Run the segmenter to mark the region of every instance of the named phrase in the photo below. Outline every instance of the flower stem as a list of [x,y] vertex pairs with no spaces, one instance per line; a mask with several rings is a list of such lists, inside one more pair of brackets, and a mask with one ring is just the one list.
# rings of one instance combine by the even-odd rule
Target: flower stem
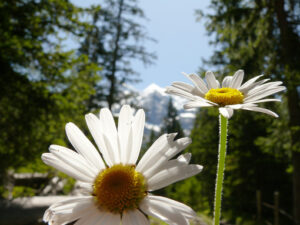
[[225,165],[226,149],[227,135],[227,131],[228,119],[223,116],[220,113],[220,130],[219,149],[218,164],[217,173],[216,184],[215,193],[214,214],[214,220],[213,224],[215,225],[219,225],[220,221],[221,211],[221,205],[222,189],[224,174]]

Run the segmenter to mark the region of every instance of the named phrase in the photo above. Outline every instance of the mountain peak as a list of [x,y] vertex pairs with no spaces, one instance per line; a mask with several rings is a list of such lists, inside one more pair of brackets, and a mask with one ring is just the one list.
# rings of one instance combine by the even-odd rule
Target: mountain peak
[[157,92],[162,95],[166,95],[165,93],[165,89],[161,87],[154,83],[151,84],[143,90],[143,95],[148,95],[152,93]]

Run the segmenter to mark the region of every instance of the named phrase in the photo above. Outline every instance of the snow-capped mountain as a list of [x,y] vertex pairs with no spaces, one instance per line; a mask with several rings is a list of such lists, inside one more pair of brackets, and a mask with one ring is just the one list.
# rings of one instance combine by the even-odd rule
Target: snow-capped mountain
[[[124,92],[135,93],[134,96],[123,100],[120,105],[115,105],[113,109],[114,116],[118,116],[119,110],[120,112],[121,105],[128,104],[136,107],[137,108],[143,108],[146,114],[145,135],[145,140],[148,140],[152,129],[157,133],[159,133],[164,119],[167,114],[168,103],[171,96],[165,93],[165,89],[153,83],[143,90],[139,92],[132,86],[124,86]],[[195,118],[196,109],[184,110],[183,107],[184,104],[187,100],[183,98],[175,96],[172,96],[173,101],[173,105],[177,110],[179,118],[179,121],[184,131],[185,135],[189,135],[192,129]]]
[[[164,89],[155,84],[151,84],[146,88],[142,91],[137,99],[138,104],[137,105],[144,109],[146,113],[146,134],[152,129],[158,133],[162,124],[163,120],[167,113],[167,108],[170,96],[170,95],[166,94]],[[187,110],[189,111],[183,109],[183,105],[186,100],[182,98],[176,96],[172,96],[173,100],[173,106],[177,109],[180,123],[184,130],[186,135],[188,135],[193,127],[193,123],[195,118],[195,110]]]

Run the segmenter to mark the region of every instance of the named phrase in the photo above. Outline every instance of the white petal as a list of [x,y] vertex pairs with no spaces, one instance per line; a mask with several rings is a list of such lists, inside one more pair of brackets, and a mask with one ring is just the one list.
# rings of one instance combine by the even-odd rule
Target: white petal
[[98,152],[94,146],[86,137],[82,132],[75,124],[71,123],[67,123],[66,128],[66,133],[68,138],[70,142],[77,151],[79,153],[89,162],[93,164],[98,170],[105,168],[104,162]]
[[104,108],[100,110],[100,128],[102,133],[107,139],[110,144],[110,145],[109,149],[107,145],[106,144],[108,152],[109,151],[112,151],[114,156],[113,161],[115,164],[120,163],[120,157],[119,144],[119,140],[117,130],[116,128],[114,119],[109,109],[105,108]]
[[221,114],[226,118],[228,119],[232,117],[233,113],[233,109],[231,108],[225,107],[227,108],[224,107],[220,107],[219,110],[220,114]]
[[246,107],[258,106],[256,104],[250,103],[246,103],[244,104],[240,104],[228,105],[225,107],[230,108],[235,110],[239,109],[243,109],[241,108]]
[[74,225],[95,225],[97,221],[98,222],[103,216],[103,215],[101,211],[95,208],[95,209],[92,210],[87,214],[81,217]]
[[83,216],[87,214],[92,210],[95,209],[95,205],[94,205],[92,196],[87,196],[89,197],[84,196],[86,197],[82,197],[70,198],[70,199],[59,202],[52,205],[46,210],[44,215],[43,218],[44,222],[49,222],[49,224],[54,225],[66,224],[70,222],[74,221]]
[[107,213],[103,211],[100,211],[99,208],[94,207],[94,209],[91,209],[91,210],[88,214],[84,215],[81,219],[74,224],[75,225],[77,225],[77,222],[82,225],[92,225],[101,224],[102,220],[105,219],[105,216]]
[[128,142],[132,142],[132,140],[130,140],[130,133],[132,125],[132,121],[133,117],[132,114],[132,110],[130,106],[128,105],[124,105],[121,109],[119,116],[118,123],[118,132],[120,144],[120,150],[121,150],[120,154],[121,158],[121,163],[122,161],[125,165],[128,161],[128,157],[127,156],[129,151],[131,151],[131,149],[128,145]]
[[49,221],[49,225],[65,225],[70,223],[78,219],[81,215],[67,214],[63,214],[61,215],[55,215],[51,217],[51,221]]
[[47,209],[52,215],[63,214],[71,214],[74,210],[75,207],[77,211],[78,210],[95,208],[92,197],[90,196],[83,196],[86,198],[82,198],[71,201],[69,200],[65,200],[64,203],[60,202],[61,203],[57,204],[56,203],[52,205]]
[[94,176],[95,178],[99,172],[100,171],[91,164],[87,164],[89,163],[79,154],[74,151],[64,147],[56,145],[50,145],[49,150],[52,153],[67,164],[71,164],[69,165],[76,164],[72,167],[80,167],[89,173],[92,177]]
[[159,203],[165,204],[177,210],[185,216],[189,218],[190,219],[196,218],[197,216],[196,212],[193,209],[186,205],[180,202],[165,197],[152,195],[148,195],[148,197],[150,200],[151,201],[155,201]]
[[93,114],[90,113],[85,116],[86,121],[90,131],[101,153],[102,153],[106,163],[110,166],[112,166],[114,163],[114,157],[115,159],[114,152],[109,150],[108,150],[105,144],[105,143],[102,132],[100,120]]
[[192,154],[190,153],[186,153],[181,155],[177,158],[178,161],[183,163],[188,164],[190,162]]
[[187,103],[184,105],[185,110],[186,109],[188,109],[200,107],[211,107],[215,105],[213,105],[210,103],[209,103],[202,101],[191,101]]
[[190,93],[194,95],[198,95],[202,97],[204,96],[202,92],[199,91],[199,89],[191,85],[187,84],[183,82],[173,82],[172,85],[174,87]]
[[242,90],[241,88],[239,89],[242,93],[243,91],[244,96],[248,97],[249,96],[249,92],[255,90],[265,83],[271,79],[265,79],[257,82],[255,82],[249,86],[245,89],[243,88]]
[[272,82],[266,83],[262,85],[257,86],[254,88],[250,90],[249,91],[247,94],[247,96],[249,96],[253,94],[257,93],[261,91],[266,91],[280,86],[278,85],[280,85],[283,83],[280,81],[276,82]]
[[62,200],[55,203],[50,206],[47,211],[51,210],[64,205],[77,203],[84,202],[88,202],[92,200],[94,198],[91,196],[75,196],[77,197],[72,196],[67,199]]
[[237,89],[240,87],[243,80],[244,75],[244,71],[243,70],[239,70],[236,72],[235,73],[230,82],[229,87]]
[[93,185],[94,184],[88,183],[77,181],[75,185],[77,187],[84,190],[86,194],[89,194],[93,192]]
[[160,164],[162,165],[154,170],[148,170],[142,174],[145,175],[143,176],[150,178],[156,174],[158,172],[163,170],[167,170],[173,167],[177,167],[183,165],[187,165],[189,162],[191,158],[191,153],[187,153],[183,155],[181,155],[176,159],[171,160],[166,162],[167,163]]
[[141,159],[138,164],[136,168],[136,170],[142,173],[149,168],[151,168],[153,164],[159,157],[159,155],[157,158],[157,153],[160,152],[164,152],[168,150],[170,146],[169,143],[172,142],[173,142],[173,140],[177,134],[175,133],[171,134],[165,134],[159,137],[151,146],[146,152]]
[[158,172],[159,168],[163,165],[170,159],[179,153],[183,150],[191,143],[191,139],[186,137],[187,138],[181,138],[175,141],[176,142],[170,141],[169,140],[167,147],[161,150],[159,149],[161,148],[157,148],[156,154],[147,160],[151,163],[149,167],[143,171],[143,173],[146,178],[151,178],[147,176],[148,173],[152,174]]
[[281,100],[279,99],[261,99],[263,100],[250,101],[250,103],[255,103],[270,102],[281,102]]
[[109,137],[105,134],[103,132],[103,138],[105,145],[108,150],[109,151],[117,154],[114,154],[114,159],[113,164],[117,164],[121,162],[120,161],[119,154],[115,152],[119,151],[118,150],[118,148],[114,146],[116,146],[116,145],[120,146],[119,139],[118,140],[117,138],[115,143],[111,143]]
[[220,82],[217,80],[216,79],[217,85],[220,89]]
[[190,100],[195,100],[196,98],[194,97],[196,96],[184,90],[171,86],[167,87],[166,86],[166,90],[165,92],[169,94],[173,94],[181,97],[186,98]]
[[125,164],[129,164],[130,158],[131,158],[133,142],[134,139],[133,134],[133,129],[131,125],[129,132],[128,133],[129,136],[128,137],[127,147],[126,150],[127,150],[124,155],[124,158],[120,161]]
[[276,117],[276,118],[279,117],[277,114],[270,110],[264,108],[256,107],[243,107],[243,109],[247,110],[260,112],[263,113]]
[[73,224],[76,225],[85,225],[87,221],[87,219],[91,219],[91,217],[89,217],[85,216],[85,217],[79,219]]
[[197,174],[201,171],[203,167],[199,165],[183,165],[181,166],[175,167],[165,170],[159,172],[150,178],[149,178],[147,183],[148,185],[148,190],[150,191],[154,191],[156,190],[164,187],[175,182],[182,180]]
[[251,79],[246,82],[239,88],[238,89],[242,92],[246,91],[244,92],[246,92],[253,87],[253,85],[257,79],[258,79],[264,75],[260,75],[258,76],[257,76]]
[[122,225],[150,225],[150,221],[138,210],[131,210],[129,211],[125,211],[127,212],[123,213],[122,220]]
[[244,99],[244,103],[253,102],[251,101],[259,100],[263,98],[276,93],[282,91],[286,89],[285,87],[279,86],[281,87],[276,87],[268,90],[266,91],[263,90],[256,93],[254,93],[250,96],[249,96]]
[[254,86],[250,89],[256,88],[256,87],[261,85],[271,80],[268,78],[266,79],[265,79],[258,81],[253,84]]
[[161,202],[150,199],[147,195],[144,199],[140,205],[140,209],[145,213],[151,216],[157,217],[158,218],[168,223],[168,224],[177,225],[188,225],[189,223],[185,217],[176,210],[168,205]]
[[272,83],[265,83],[266,82],[270,80],[271,79],[265,79],[257,82],[255,82],[246,89],[244,90],[243,88],[243,93],[245,97],[251,96],[253,93],[257,93],[259,90],[260,89],[268,89],[268,88],[270,85],[271,84],[272,87]]
[[229,87],[232,77],[233,76],[227,76],[223,79],[222,86],[223,87]]
[[41,157],[44,163],[55,168],[68,175],[74,178],[83,182],[86,182],[91,183],[94,181],[94,177],[91,176],[85,171],[80,168],[76,167],[72,167],[75,165],[73,164],[68,164],[63,161],[56,156],[51,153],[44,153]]
[[205,95],[208,91],[207,85],[205,83],[198,75],[194,74],[190,74],[182,73],[190,79],[200,92],[203,95]]
[[120,215],[119,214],[115,214],[109,213],[104,212],[104,214],[102,218],[95,224],[100,225],[120,225],[121,221]]
[[214,88],[212,89],[216,89],[220,87],[219,86],[218,82],[217,82],[214,74],[212,73],[214,72],[208,71],[207,71],[205,76],[207,84],[208,84],[208,88],[210,89]]
[[194,88],[194,86],[188,84],[183,82],[177,81],[175,82],[173,82],[171,86],[175,87],[176,88],[181,89],[187,92],[192,93],[192,92]]
[[144,131],[145,119],[145,115],[144,110],[140,109],[136,114],[132,125],[132,131],[134,132],[133,139],[132,147],[130,155],[129,164],[136,164],[140,151],[142,143]]

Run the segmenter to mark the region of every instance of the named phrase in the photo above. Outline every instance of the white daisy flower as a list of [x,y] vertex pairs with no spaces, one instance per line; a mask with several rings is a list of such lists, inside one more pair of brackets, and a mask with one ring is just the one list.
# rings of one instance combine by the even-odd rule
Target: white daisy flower
[[263,99],[266,97],[287,89],[283,86],[280,86],[283,82],[266,82],[270,80],[268,79],[257,81],[262,75],[254,77],[246,82],[242,85],[244,74],[244,70],[239,70],[232,76],[226,76],[222,82],[222,87],[216,79],[213,73],[209,71],[205,74],[206,84],[201,78],[195,74],[183,74],[186,76],[193,82],[194,86],[181,82],[175,82],[169,87],[167,87],[166,92],[189,99],[189,102],[183,106],[186,109],[200,107],[218,107],[220,112],[224,117],[229,118],[233,115],[233,110],[237,109],[241,109],[265,113],[277,117],[279,116],[275,113],[265,108],[258,107],[256,103],[275,101],[281,101],[274,98],[270,99]]
[[182,138],[174,141],[175,134],[164,134],[151,146],[138,163],[137,162],[142,142],[145,120],[145,112],[141,109],[133,116],[131,107],[126,105],[121,108],[118,120],[118,127],[116,128],[113,116],[108,109],[101,109],[99,118],[92,114],[86,115],[86,121],[89,129],[101,153],[101,156],[98,151],[77,126],[72,123],[66,124],[66,135],[76,151],[61,146],[53,145],[49,147],[50,153],[44,153],[41,158],[46,164],[52,166],[79,181],[85,190],[85,195],[70,197],[70,199],[53,204],[45,212],[43,220],[51,225],[66,224],[76,220],[75,225],[150,225],[146,215],[153,216],[173,225],[188,225],[190,219],[195,218],[196,214],[191,208],[179,202],[163,197],[150,194],[151,191],[157,190],[175,182],[197,174],[202,170],[202,166],[189,164],[191,153],[181,155],[175,159],[171,159],[177,155],[191,143],[191,138]]

